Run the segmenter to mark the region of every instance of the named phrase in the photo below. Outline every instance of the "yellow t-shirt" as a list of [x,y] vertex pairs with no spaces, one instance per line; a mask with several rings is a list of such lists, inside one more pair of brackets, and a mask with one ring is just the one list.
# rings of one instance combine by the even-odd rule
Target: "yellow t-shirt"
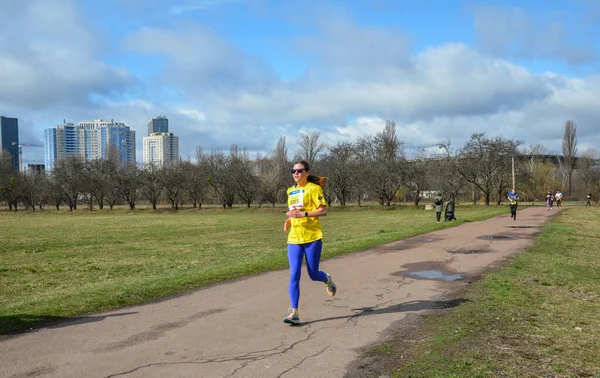
[[[287,191],[288,199],[288,206],[289,210],[299,210],[303,212],[308,212],[313,211],[322,205],[327,205],[322,189],[319,185],[310,182],[302,187],[291,186]],[[291,227],[288,236],[288,244],[303,244],[319,240],[323,238],[320,222],[318,217],[304,217],[300,218],[291,218]]]

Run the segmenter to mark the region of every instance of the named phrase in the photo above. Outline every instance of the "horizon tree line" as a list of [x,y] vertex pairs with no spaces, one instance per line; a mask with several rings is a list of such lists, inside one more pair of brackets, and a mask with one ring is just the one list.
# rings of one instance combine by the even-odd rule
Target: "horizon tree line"
[[[449,140],[432,148],[421,148],[407,153],[404,142],[399,139],[394,121],[387,121],[382,132],[359,137],[355,142],[341,141],[333,145],[322,143],[320,132],[306,131],[301,134],[293,161],[306,160],[311,166],[312,173],[330,178],[324,192],[330,205],[335,202],[342,206],[355,203],[359,206],[368,201],[374,201],[388,208],[392,203],[412,201],[417,207],[422,200],[431,198],[432,192],[441,192],[445,196],[477,203],[481,198],[485,205],[500,204],[512,185],[512,159],[515,158],[515,180],[522,199],[533,202],[549,190],[563,189],[566,198],[576,198],[572,192],[574,177],[584,191],[593,192],[597,200],[600,193],[600,169],[597,150],[589,150],[578,156],[576,126],[571,120],[566,122],[561,155],[553,156],[545,147],[538,145],[522,148],[523,141],[498,136],[489,138],[483,133],[475,133],[460,147],[454,148]],[[156,209],[161,202],[169,202],[172,209],[179,210],[185,203],[197,209],[208,203],[230,208],[235,204],[276,206],[285,202],[285,191],[292,183],[289,172],[288,149],[285,136],[281,136],[270,154],[251,159],[246,149],[233,144],[227,153],[221,150],[204,151],[201,146],[197,148],[195,161],[183,160],[167,165],[139,167],[134,163],[122,163],[116,151],[110,152],[106,160],[83,161],[78,158],[60,159],[52,172],[24,174],[11,168],[9,154],[0,155],[0,201],[16,212],[20,204],[26,209],[43,209],[49,205],[59,210],[64,204],[72,211],[82,204],[91,210],[123,204],[134,210],[137,203],[144,202]]]

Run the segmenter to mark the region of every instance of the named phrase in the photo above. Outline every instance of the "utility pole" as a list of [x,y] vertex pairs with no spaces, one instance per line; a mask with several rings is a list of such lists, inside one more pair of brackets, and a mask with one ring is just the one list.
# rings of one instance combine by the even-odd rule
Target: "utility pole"
[[513,188],[515,188],[515,174],[514,161],[514,157],[512,157],[512,178]]

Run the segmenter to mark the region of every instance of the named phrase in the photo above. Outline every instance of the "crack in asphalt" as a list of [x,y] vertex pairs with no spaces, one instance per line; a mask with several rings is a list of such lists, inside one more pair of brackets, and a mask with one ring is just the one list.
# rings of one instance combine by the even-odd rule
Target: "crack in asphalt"
[[[173,362],[156,362],[136,367],[130,370],[109,375],[104,378],[110,378],[127,375],[140,370],[147,368],[159,366],[178,365],[195,364],[202,365],[211,363],[234,362],[242,362],[242,365],[225,377],[231,377],[239,371],[254,362],[260,361],[274,356],[284,354],[295,348],[296,346],[310,340],[319,330],[330,327],[325,327],[308,332],[306,337],[291,344],[283,349],[279,349],[285,345],[281,344],[274,348],[258,351],[249,352],[238,356],[226,357],[205,358],[205,359],[200,358],[187,361]],[[269,354],[256,356],[256,354],[261,354],[263,353],[267,353]]]
[[307,356],[305,357],[299,362],[295,365],[284,371],[279,375],[275,378],[280,378],[285,374],[298,367],[304,362],[310,358],[312,358],[320,355],[326,350],[330,347],[328,346],[327,346],[320,351],[312,355]]
[[[311,324],[306,324],[307,328],[306,337],[302,339],[292,343],[283,349],[283,343],[274,348],[257,351],[253,351],[237,356],[193,359],[188,361],[170,362],[156,362],[136,367],[130,370],[105,376],[109,378],[127,375],[140,370],[152,367],[174,365],[197,364],[202,365],[211,363],[234,362],[239,362],[242,364],[225,377],[232,377],[250,364],[278,355],[284,354],[292,350],[297,346],[313,338],[316,333],[323,330],[332,328],[337,329],[349,326],[356,327],[358,323],[359,317],[369,312],[375,311],[379,307],[385,305],[393,301],[387,301],[376,306],[354,309],[351,311],[359,311],[349,317],[345,317],[345,321],[339,325],[322,327],[311,330]],[[281,377],[301,364],[308,359],[318,356],[330,347],[328,346],[317,353],[312,355],[306,356],[297,364],[282,372],[278,377]]]

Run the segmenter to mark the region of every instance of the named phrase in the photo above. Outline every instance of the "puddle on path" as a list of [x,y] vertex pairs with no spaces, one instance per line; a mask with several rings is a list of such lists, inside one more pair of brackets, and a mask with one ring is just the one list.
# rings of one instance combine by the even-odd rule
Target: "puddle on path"
[[467,249],[460,249],[458,250],[450,250],[446,251],[449,253],[456,254],[479,254],[491,252],[489,250],[479,249],[471,249],[473,250]]
[[416,242],[427,243],[442,240],[441,238],[433,237],[422,237],[420,238],[414,238],[406,239],[409,241]]
[[411,271],[399,272],[402,276],[409,277],[426,279],[435,280],[443,280],[452,282],[455,281],[464,280],[465,276],[461,274],[453,274],[441,271],[442,270],[425,270],[421,271]]
[[407,270],[391,273],[391,275],[396,276],[419,279],[438,280],[442,280],[451,282],[456,281],[465,280],[466,276],[462,274],[449,272],[443,269],[445,264],[438,262],[425,262],[410,264],[406,264],[401,266]]
[[513,236],[501,235],[486,235],[482,236],[479,236],[478,239],[489,240],[512,240],[517,239]]

